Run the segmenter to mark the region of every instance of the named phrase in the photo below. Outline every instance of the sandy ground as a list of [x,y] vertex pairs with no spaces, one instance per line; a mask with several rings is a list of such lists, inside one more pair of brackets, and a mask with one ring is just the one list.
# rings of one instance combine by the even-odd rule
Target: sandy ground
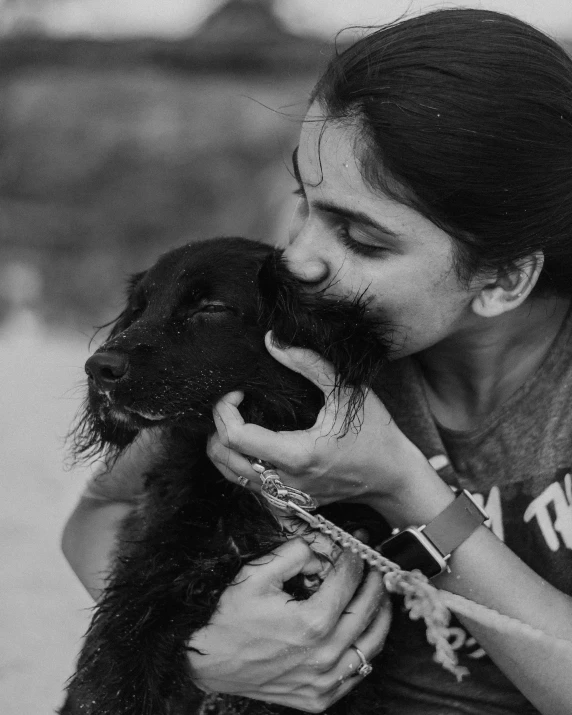
[[0,714],[5,715],[41,715],[53,713],[62,700],[62,685],[71,673],[82,635],[87,626],[91,600],[74,576],[61,554],[59,541],[63,523],[74,504],[87,476],[86,470],[64,470],[65,447],[63,438],[80,403],[84,361],[88,354],[88,339],[83,336],[55,336],[38,330],[29,316],[20,316],[19,320],[0,330],[0,538]]

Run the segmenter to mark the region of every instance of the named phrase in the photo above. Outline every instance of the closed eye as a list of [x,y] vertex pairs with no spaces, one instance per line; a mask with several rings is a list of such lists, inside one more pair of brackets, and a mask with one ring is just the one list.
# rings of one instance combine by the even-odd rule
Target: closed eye
[[235,309],[222,301],[204,299],[187,314],[189,319],[193,319],[201,316],[205,319],[218,317],[222,318],[229,315],[238,313]]
[[209,303],[204,305],[199,308],[198,312],[209,313],[213,313],[228,312],[232,310],[226,305],[222,303]]

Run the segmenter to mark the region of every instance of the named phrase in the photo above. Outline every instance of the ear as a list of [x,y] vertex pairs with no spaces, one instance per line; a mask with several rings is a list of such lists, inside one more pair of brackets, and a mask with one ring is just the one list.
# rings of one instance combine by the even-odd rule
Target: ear
[[538,280],[544,261],[544,254],[540,251],[515,262],[511,267],[499,272],[482,286],[479,292],[474,298],[471,305],[473,312],[482,317],[495,317],[518,307],[527,299]]

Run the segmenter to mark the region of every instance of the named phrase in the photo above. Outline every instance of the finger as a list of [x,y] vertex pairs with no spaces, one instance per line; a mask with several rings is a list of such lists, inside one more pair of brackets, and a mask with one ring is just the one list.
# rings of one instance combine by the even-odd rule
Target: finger
[[240,696],[254,700],[258,700],[268,704],[276,705],[298,710],[302,712],[317,712],[310,705],[310,700],[302,694],[291,690],[285,693],[281,692],[277,694],[270,692],[269,693],[266,688],[262,691],[251,691],[245,690],[240,692]]
[[352,388],[340,386],[333,365],[318,354],[310,350],[296,347],[282,347],[273,341],[271,331],[265,335],[265,342],[268,350],[275,359],[290,369],[301,374],[315,384],[325,394],[325,403],[324,408],[321,412],[316,423],[322,422],[322,431],[330,432],[337,421],[344,419],[346,412],[346,406],[354,392]]
[[241,462],[230,465],[230,452],[240,453],[244,457],[248,456],[252,459],[261,459],[270,463],[274,466],[283,466],[284,462],[280,464],[275,454],[282,452],[287,456],[292,452],[287,443],[292,441],[293,436],[301,433],[292,431],[285,433],[272,431],[258,425],[246,423],[239,412],[238,407],[245,396],[239,390],[226,395],[218,401],[213,409],[213,413],[218,439],[212,438],[209,442],[213,460],[217,464],[222,461],[219,456],[222,452],[219,445],[229,450],[224,455],[229,461],[226,466],[231,468],[234,472],[247,471],[245,463]]
[[355,592],[359,585],[363,571],[363,562],[359,556],[344,550],[337,560],[334,567],[328,572],[318,591],[310,597],[306,603],[311,605],[328,622],[332,628],[336,626],[354,596]]
[[[338,677],[332,682],[330,674],[326,677],[315,681],[315,687],[320,693],[320,706],[325,709],[331,706],[354,689],[358,685],[362,682],[363,678],[355,675],[355,669],[348,674]],[[298,709],[306,709],[303,705],[299,705]],[[357,654],[353,651],[355,658],[357,658]],[[311,712],[315,711],[312,708]]]
[[[254,424],[245,423],[236,406],[229,400],[222,399],[214,408],[213,415],[217,431],[218,441],[212,443],[214,450],[213,455],[216,466],[220,469],[221,463],[236,473],[252,471],[252,464],[248,459],[261,459],[270,463],[275,466],[279,466],[276,454],[282,452],[286,455],[291,454],[287,444],[282,449],[276,445],[288,440],[287,436],[282,433],[277,433]],[[231,464],[233,453],[242,455],[245,462]],[[223,457],[223,449],[226,450]]]
[[260,700],[266,703],[310,713],[323,712],[338,700],[352,690],[360,681],[358,678],[353,681],[348,681],[338,686],[337,691],[326,700],[322,699],[318,702],[311,694],[307,696],[305,690],[300,691],[302,692],[290,691],[285,693],[275,694],[257,691],[252,692],[246,691],[241,691],[240,696],[255,700]]
[[276,548],[269,554],[248,564],[241,570],[241,574],[251,576],[253,581],[259,585],[262,591],[283,591],[282,584],[307,569],[313,570],[318,564],[321,568],[321,563],[305,541],[299,537],[287,541]]
[[[252,458],[259,458],[287,471],[287,467],[290,463],[293,454],[298,451],[304,451],[300,432],[274,432],[254,424],[244,423],[235,407],[222,401],[217,404],[215,415],[215,422],[221,442],[227,447],[235,451]],[[310,451],[309,447],[306,451]]]
[[239,401],[238,396],[243,394],[235,392],[227,395],[217,402],[213,410],[213,415],[217,432],[223,444],[245,453],[254,458],[259,457],[265,459],[261,454],[251,454],[243,448],[243,442],[254,442],[258,438],[269,440],[280,434],[253,424],[246,424],[238,409]]
[[236,390],[228,393],[222,397],[219,401],[220,402],[231,404],[237,407],[241,404],[244,398],[244,392],[240,390]]
[[336,688],[337,683],[342,683],[351,678],[360,678],[359,668],[364,665],[355,648],[359,648],[368,663],[382,650],[391,625],[392,615],[392,603],[387,593],[383,604],[365,631],[345,650],[337,664],[329,674],[332,679],[332,689]]
[[[222,444],[232,450],[254,459],[261,459],[271,464],[282,471],[281,477],[292,475],[302,472],[310,460],[315,445],[316,435],[309,431],[300,430],[280,432],[275,432],[254,424],[245,423],[235,406],[228,401],[220,400],[213,413],[218,435]],[[324,427],[322,409],[316,424],[321,423],[320,432],[329,431],[330,427]]]
[[376,617],[379,611],[388,598],[381,574],[375,570],[371,570],[346,607],[343,617],[339,621],[333,634],[334,638],[339,645],[344,650],[354,643],[366,630]]
[[261,485],[256,481],[250,478],[244,476],[244,471],[240,472],[235,472],[224,465],[217,465],[218,471],[229,481],[237,485],[247,489],[257,494],[261,494]]
[[393,608],[392,602],[388,593],[385,593],[381,607],[368,627],[361,635],[354,644],[361,649],[368,660],[373,658],[382,651],[386,639],[391,625]]
[[[325,693],[324,697],[327,701],[329,707],[338,701],[349,693],[362,682],[364,676],[359,676],[357,673],[357,669],[361,664],[361,660],[355,668],[348,668],[346,673],[337,677],[334,683]],[[357,661],[358,657],[354,650],[353,653],[354,659]]]
[[[223,444],[236,451],[253,458],[260,458],[287,472],[297,471],[292,469],[293,465],[305,463],[314,448],[315,437],[306,432],[298,431],[274,432],[257,425],[246,423],[237,408],[243,398],[243,392],[234,392],[224,396],[214,407],[213,415],[217,432]],[[339,409],[339,397],[326,398],[326,404],[331,405],[331,409],[321,409],[315,424],[321,434],[330,433],[338,417],[345,413]],[[316,355],[307,350],[307,354]]]
[[225,440],[228,430],[228,425],[235,423],[239,425],[245,425],[244,421],[238,409],[238,407],[245,395],[240,391],[236,391],[227,394],[216,403],[213,409],[213,416],[216,429],[221,438]]
[[221,441],[217,433],[209,437],[207,445],[207,455],[219,472],[227,479],[232,482],[248,488],[260,494],[261,483],[258,475],[252,468],[251,462],[247,458],[225,446]]
[[330,693],[329,704],[332,705],[350,692],[361,682],[362,678],[350,678],[338,682],[340,684],[336,686],[334,690]]
[[293,347],[282,347],[274,341],[272,332],[268,332],[265,337],[265,344],[271,356],[286,367],[302,375],[311,381],[322,390],[325,394],[329,394],[336,385],[336,374],[332,365],[317,353],[308,349]]

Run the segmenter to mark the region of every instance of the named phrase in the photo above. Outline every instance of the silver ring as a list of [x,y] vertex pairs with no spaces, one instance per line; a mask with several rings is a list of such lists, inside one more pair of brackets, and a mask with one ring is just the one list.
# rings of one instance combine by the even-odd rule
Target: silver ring
[[243,476],[238,476],[237,482],[243,487],[245,487],[249,484],[250,480],[247,478]]
[[359,667],[356,672],[358,676],[364,677],[370,674],[373,670],[373,666],[367,660],[365,656],[361,650],[355,645],[349,646],[356,652],[361,662]]

